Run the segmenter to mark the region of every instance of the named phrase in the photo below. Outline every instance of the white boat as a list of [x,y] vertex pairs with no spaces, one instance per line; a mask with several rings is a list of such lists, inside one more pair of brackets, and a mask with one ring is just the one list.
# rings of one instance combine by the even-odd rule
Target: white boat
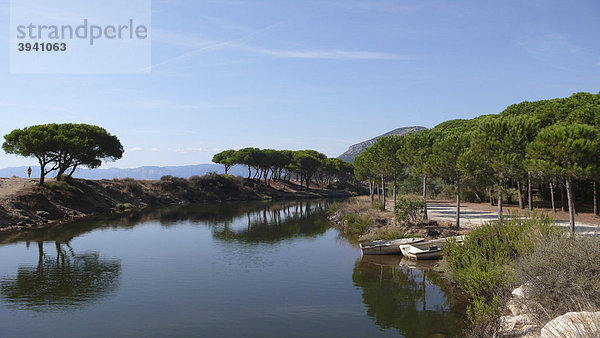
[[436,240],[417,242],[419,243],[404,244],[399,246],[400,250],[405,257],[416,260],[427,260],[438,259],[442,257],[442,249],[445,244],[449,241],[456,241],[460,243],[464,242],[465,236],[456,236],[452,237],[442,238]]
[[416,260],[429,260],[438,259],[442,257],[442,247],[437,245],[433,245],[423,246],[419,247],[411,245],[400,245],[400,249],[403,255],[408,258]]
[[401,245],[418,243],[424,241],[424,238],[402,238],[404,239],[388,240],[378,240],[370,242],[360,243],[362,254],[367,255],[388,255],[399,254],[401,253],[400,248]]

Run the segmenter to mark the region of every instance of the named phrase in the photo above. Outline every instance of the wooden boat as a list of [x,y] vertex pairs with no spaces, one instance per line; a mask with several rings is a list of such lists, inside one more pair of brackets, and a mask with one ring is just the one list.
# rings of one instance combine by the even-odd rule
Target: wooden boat
[[388,240],[378,240],[370,242],[360,243],[362,254],[367,255],[386,255],[401,254],[400,245],[416,243],[424,241],[424,238],[402,238],[404,239]]
[[438,259],[442,257],[442,249],[445,244],[449,241],[456,241],[460,243],[464,242],[465,236],[453,236],[455,237],[442,238],[434,240],[408,244],[404,244],[399,246],[400,250],[405,257],[416,260],[429,260]]

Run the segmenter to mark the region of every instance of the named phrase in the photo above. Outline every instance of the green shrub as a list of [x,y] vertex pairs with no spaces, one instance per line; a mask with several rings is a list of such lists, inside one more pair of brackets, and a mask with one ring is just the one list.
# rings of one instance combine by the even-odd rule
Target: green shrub
[[471,320],[475,322],[494,321],[500,315],[499,299],[510,290],[508,286],[514,277],[514,271],[511,264],[522,255],[531,253],[536,245],[549,236],[563,231],[554,225],[550,217],[533,215],[525,218],[519,218],[516,213],[500,221],[490,222],[485,224],[471,232],[463,244],[455,242],[448,243],[444,248],[445,257],[453,278],[471,301],[468,311]]
[[120,203],[115,206],[115,207],[118,211],[122,211],[129,210],[133,209],[135,207],[130,203]]
[[373,224],[373,220],[369,217],[350,214],[342,217],[342,221],[345,234],[358,235],[362,234],[367,231],[369,227]]
[[426,205],[425,201],[421,198],[400,197],[397,201],[396,206],[395,214],[396,220],[400,223],[406,223],[404,222],[414,223],[423,217],[425,205]]

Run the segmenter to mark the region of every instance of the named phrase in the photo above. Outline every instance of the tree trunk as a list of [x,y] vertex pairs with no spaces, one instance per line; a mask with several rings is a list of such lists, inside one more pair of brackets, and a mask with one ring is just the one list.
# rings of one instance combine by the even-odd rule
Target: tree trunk
[[501,182],[498,191],[498,219],[501,221],[503,218],[503,187]]
[[40,175],[39,186],[44,186],[45,178],[45,163],[42,162],[44,161],[39,160],[40,168]]
[[251,168],[252,167],[248,166],[248,174],[249,172],[248,179],[252,178],[251,177]]
[[384,211],[386,208],[386,199],[385,182],[385,178],[383,174],[381,176],[382,186],[382,190],[383,200],[382,205]]
[[61,181],[62,179],[62,177],[67,168],[60,168],[57,172],[56,177],[56,181]]
[[561,198],[561,209],[562,211],[566,211],[567,210],[565,200],[565,188],[563,183],[562,183],[558,186],[560,186]]
[[493,206],[494,206],[494,192],[493,188],[490,188],[489,191],[490,205]]
[[569,178],[565,178],[566,187],[567,191],[567,195],[569,210],[569,217],[570,229],[571,233],[575,233],[575,210],[572,184],[570,176]]
[[533,202],[532,185],[532,176],[531,172],[528,172],[528,204],[529,210],[533,210]]
[[549,184],[551,195],[551,199],[552,209],[555,214],[556,212],[555,198],[554,193],[554,185],[552,181],[551,180]]
[[393,186],[393,209],[394,213],[396,211],[397,195],[397,187],[396,189],[397,182],[396,178],[394,175]]
[[460,193],[461,185],[460,178],[457,178],[456,181],[456,227],[459,228],[460,228]]
[[369,186],[370,196],[371,204],[374,205],[374,186],[375,184],[373,179],[371,178],[369,178]]
[[427,177],[425,174],[423,177],[423,199],[425,203],[424,206],[423,216],[424,220],[428,220],[427,205]]
[[524,205],[522,193],[522,185],[520,180],[517,180],[517,187],[518,193],[519,207],[520,209],[524,209]]
[[76,170],[76,169],[78,166],[79,165],[74,165],[72,168],[72,169],[67,176],[68,178],[72,178],[72,176]]
[[593,182],[593,211],[595,216],[598,216],[599,214],[598,206],[597,191],[597,184],[595,179]]

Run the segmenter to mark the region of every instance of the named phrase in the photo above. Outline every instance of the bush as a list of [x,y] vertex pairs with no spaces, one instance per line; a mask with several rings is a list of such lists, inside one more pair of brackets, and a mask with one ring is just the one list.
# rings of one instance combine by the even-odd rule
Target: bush
[[422,198],[415,198],[401,197],[397,199],[395,214],[396,219],[399,223],[403,223],[407,222],[412,223],[416,223],[416,221],[423,218],[424,210],[426,203]]
[[135,207],[130,203],[119,203],[114,207],[119,211],[124,211],[133,209]]
[[584,310],[595,311],[600,307],[600,239],[596,237],[569,237],[562,235],[556,235],[549,238],[535,247],[533,252],[522,257],[517,264],[516,273],[516,285],[527,285],[527,297],[539,305],[543,310],[539,315],[546,321],[570,311],[580,311]]
[[362,235],[374,224],[376,220],[385,220],[390,214],[389,212],[383,211],[372,205],[367,195],[359,197],[351,198],[343,202],[332,205],[329,210],[329,214],[340,221],[341,230],[345,233],[351,235]]
[[468,308],[469,317],[474,322],[483,323],[496,320],[500,313],[500,298],[509,292],[509,283],[513,281],[514,271],[510,264],[521,256],[532,252],[535,246],[549,236],[562,232],[563,230],[553,225],[553,221],[549,217],[533,215],[525,218],[519,218],[517,214],[512,215],[500,221],[490,222],[485,224],[471,232],[463,244],[453,242],[447,244],[444,248],[445,257],[453,278],[461,289],[464,290],[471,302]]
[[123,182],[126,191],[129,192],[133,194],[139,194],[143,191],[141,184],[137,181],[133,179],[129,178],[125,178],[120,181]]
[[356,215],[346,215],[342,217],[342,221],[344,228],[344,232],[348,234],[355,235],[359,235],[364,233],[373,224],[373,220],[368,217],[363,217]]
[[382,227],[375,230],[364,235],[359,238],[360,241],[370,241],[380,239],[387,240],[391,240],[405,238],[412,238],[419,237],[419,234],[411,233],[406,229],[398,227]]

